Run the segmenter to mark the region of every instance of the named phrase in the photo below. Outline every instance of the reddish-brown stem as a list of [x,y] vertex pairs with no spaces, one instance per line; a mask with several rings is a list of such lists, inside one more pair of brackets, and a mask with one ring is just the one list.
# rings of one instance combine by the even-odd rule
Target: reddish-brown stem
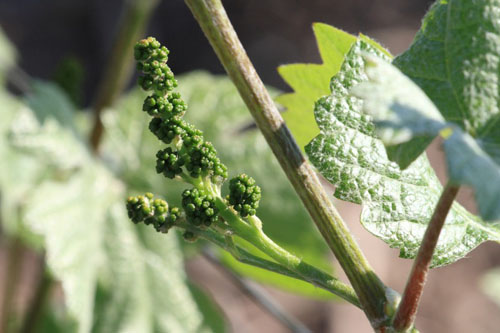
[[398,331],[405,332],[413,325],[418,307],[434,252],[441,231],[446,219],[448,213],[458,192],[459,187],[448,183],[445,187],[437,204],[431,219],[424,235],[419,251],[415,260],[393,322],[393,327]]
[[43,310],[46,305],[52,287],[54,283],[54,281],[46,271],[46,263],[45,256],[40,255],[37,257],[38,275],[34,288],[35,287],[34,293],[22,322],[19,332],[22,333],[31,333],[37,331],[37,326],[42,315]]
[[0,332],[7,332],[14,313],[14,299],[18,290],[18,280],[21,273],[21,265],[24,252],[24,248],[20,239],[16,237],[8,240],[6,271],[3,283],[3,296],[1,300],[0,327]]

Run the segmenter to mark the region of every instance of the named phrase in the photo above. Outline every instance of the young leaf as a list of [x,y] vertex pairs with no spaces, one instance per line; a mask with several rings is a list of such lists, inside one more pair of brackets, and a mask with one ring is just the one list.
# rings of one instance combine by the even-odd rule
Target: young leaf
[[345,55],[358,38],[363,40],[389,57],[392,57],[385,49],[376,42],[368,37],[361,34],[357,37],[329,25],[321,23],[314,23],[313,28],[321,58],[323,62],[322,64],[289,64],[278,67],[278,72],[282,77],[294,91],[293,93],[287,93],[277,97],[276,101],[285,107],[288,110],[282,114],[301,149],[320,132],[317,127],[312,109],[316,100],[321,97],[329,93],[328,87],[331,77],[337,73],[343,61]]
[[[183,269],[182,256],[174,234],[165,236],[150,230],[139,231],[127,218],[122,202],[123,185],[112,177],[110,173],[101,167],[89,165],[78,174],[74,175],[69,182],[46,182],[38,188],[27,202],[25,218],[34,230],[45,237],[48,265],[55,276],[62,281],[68,307],[71,314],[77,320],[79,332],[123,332],[127,331],[146,332],[202,332],[203,318],[191,297]],[[94,300],[98,287],[105,296],[97,297],[98,303],[94,305]]]
[[[488,145],[485,149],[492,148],[497,156],[499,152],[500,134],[498,130],[500,92],[498,88],[500,59],[498,55],[500,44],[500,16],[498,0],[467,1],[453,0],[441,1],[435,2],[425,17],[422,26],[410,48],[394,60],[394,64],[424,90],[440,111],[446,121],[456,124],[469,134],[483,142],[494,143],[494,145]],[[428,142],[422,142],[418,148],[401,156],[394,156],[394,160],[401,164],[402,159],[413,160],[424,150]]]
[[323,64],[291,64],[278,67],[278,72],[282,77],[295,92],[284,94],[275,99],[288,110],[282,114],[300,147],[304,147],[318,132],[317,126],[314,120],[314,114],[310,111],[316,100],[320,97],[328,93],[328,84],[331,78],[339,69],[345,54],[356,40],[356,37],[326,24],[318,23],[314,23],[313,28],[322,60]]
[[64,127],[68,129],[74,130],[75,112],[73,104],[66,94],[62,90],[61,88],[54,84],[49,82],[37,81],[36,80],[31,83],[32,91],[27,96],[27,103],[30,107],[37,118],[42,125],[47,119],[52,119],[56,121]]
[[[175,233],[160,234],[149,228],[136,226],[128,221],[121,202],[117,202],[108,212],[107,221],[104,225],[103,244],[106,263],[102,268],[100,277],[101,297],[97,299],[96,309],[94,309],[95,322],[92,331],[99,332],[224,332],[224,321],[215,309],[209,313],[219,322],[218,328],[213,321],[207,322],[195,302],[184,269],[183,256]],[[208,308],[212,308],[213,304],[206,297],[202,300]],[[212,331],[212,326],[217,329]]]
[[421,89],[395,67],[376,57],[365,55],[365,71],[368,81],[353,87],[350,93],[363,100],[362,108],[364,112],[372,116],[376,125],[377,135],[387,147],[408,141],[414,137],[428,136],[432,139],[445,125],[445,120],[433,103]]
[[[417,253],[421,240],[441,192],[441,186],[425,156],[421,156],[407,169],[402,171],[397,164],[388,160],[383,144],[375,133],[375,127],[370,116],[362,112],[363,101],[349,94],[352,87],[367,80],[364,70],[363,51],[388,59],[363,41],[358,41],[348,53],[340,71],[332,80],[330,95],[320,99],[316,104],[315,113],[321,132],[306,148],[310,160],[329,181],[336,185],[335,197],[363,205],[361,221],[365,228],[390,245],[400,249],[400,257],[413,258]],[[484,223],[455,203],[448,217],[434,254],[432,266],[439,266],[451,263],[461,258],[482,242],[488,240],[500,241],[500,230],[495,226]]]
[[41,246],[40,240],[36,237],[23,225],[21,208],[25,200],[26,194],[30,192],[38,180],[44,177],[45,171],[42,165],[35,159],[21,152],[9,144],[11,137],[11,127],[14,121],[22,114],[27,111],[26,106],[17,99],[0,89],[0,103],[2,106],[2,120],[0,123],[0,160],[6,162],[0,164],[0,207],[2,231],[8,236],[20,238],[24,242],[36,248]]
[[113,195],[110,190],[116,189],[116,184],[109,183],[108,174],[90,166],[73,177],[69,182],[45,182],[35,190],[27,201],[25,211],[25,220],[34,232],[44,236],[44,241],[47,254],[47,263],[54,275],[62,281],[67,303],[70,312],[79,323],[79,332],[89,332],[91,327],[93,303],[99,266],[104,265],[102,247],[102,240],[107,207],[111,204]]

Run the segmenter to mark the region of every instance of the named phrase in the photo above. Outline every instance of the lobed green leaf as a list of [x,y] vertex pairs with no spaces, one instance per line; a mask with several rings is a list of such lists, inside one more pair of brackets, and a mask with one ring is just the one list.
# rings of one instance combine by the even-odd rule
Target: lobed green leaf
[[322,64],[293,64],[283,65],[277,68],[279,73],[285,81],[294,91],[293,93],[287,93],[277,97],[276,101],[282,105],[287,109],[283,116],[287,124],[301,148],[305,146],[318,132],[317,126],[314,120],[314,114],[310,111],[315,102],[319,97],[328,93],[327,87],[331,77],[338,71],[342,63],[344,55],[355,41],[356,37],[326,24],[320,23],[314,23],[313,28],[321,58],[323,62]]
[[[386,72],[370,73],[373,65],[368,67],[366,76],[363,55],[370,54],[387,59],[383,54],[362,41],[358,41],[350,50],[339,73],[332,78],[331,95],[322,98],[316,103],[315,114],[321,133],[305,148],[310,160],[326,178],[336,186],[334,197],[363,205],[361,221],[365,228],[393,247],[399,248],[401,257],[414,258],[442,189],[441,185],[425,156],[421,156],[404,171],[399,166],[388,159],[384,146],[378,135],[371,116],[363,112],[363,106],[390,116],[383,121],[396,125],[381,131],[381,137],[388,142],[397,143],[412,137],[413,132],[406,127],[396,127],[402,122],[421,119],[411,111],[417,109],[427,113],[427,121],[416,125],[420,130],[427,131],[434,125],[439,131],[441,118],[433,105],[417,87],[408,90],[404,82]],[[455,203],[448,217],[431,263],[433,267],[449,264],[463,257],[474,248],[486,240],[500,241],[500,231],[497,226],[485,223]],[[356,85],[355,92],[364,97],[368,94],[373,98],[363,101],[349,93]],[[369,76],[371,80],[390,84],[377,90],[376,83],[365,84]],[[387,105],[402,111],[395,116],[387,112]],[[389,97],[401,93],[397,99]]]
[[328,87],[331,77],[338,72],[346,54],[357,39],[363,40],[389,57],[391,56],[379,43],[362,34],[357,37],[329,25],[321,23],[314,23],[313,28],[321,58],[323,63],[321,64],[289,64],[278,67],[278,72],[289,86],[295,91],[277,96],[276,101],[285,107],[288,110],[282,114],[284,118],[298,144],[302,148],[318,134],[319,130],[314,119],[314,113],[311,111],[317,99],[329,93]]

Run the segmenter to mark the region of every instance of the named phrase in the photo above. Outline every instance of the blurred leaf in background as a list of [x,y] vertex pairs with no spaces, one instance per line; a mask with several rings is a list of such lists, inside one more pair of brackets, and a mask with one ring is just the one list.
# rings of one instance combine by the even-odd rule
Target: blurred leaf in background
[[479,285],[482,291],[493,301],[500,307],[500,268],[494,268],[484,274],[481,279]]
[[54,279],[61,281],[67,311],[61,311],[61,305],[49,300],[39,327],[47,332],[213,332],[225,332],[224,319],[209,298],[189,284],[183,268],[183,254],[175,234],[162,235],[133,225],[127,218],[124,205],[127,185],[110,171],[109,166],[91,155],[85,141],[86,133],[80,133],[76,125],[74,106],[60,88],[50,83],[31,81],[31,89],[24,101],[12,96],[4,88],[0,89],[0,100],[2,104],[2,122],[0,126],[0,156],[4,162],[0,167],[0,182],[2,225],[6,237],[15,237],[46,252],[47,266]]

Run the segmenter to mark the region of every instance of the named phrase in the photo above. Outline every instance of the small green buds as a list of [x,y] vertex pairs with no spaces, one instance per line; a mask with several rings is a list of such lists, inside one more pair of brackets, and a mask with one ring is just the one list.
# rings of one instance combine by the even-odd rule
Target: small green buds
[[227,179],[227,167],[223,164],[221,162],[217,156],[216,150],[210,142],[204,142],[199,139],[197,141],[196,137],[189,137],[190,141],[190,145],[186,145],[187,157],[186,168],[191,177],[195,178],[201,176],[208,176],[206,175],[218,176],[224,179]]
[[188,231],[187,231],[185,232],[184,232],[182,236],[183,236],[184,240],[191,243],[195,242],[198,238],[199,237],[192,232]]
[[149,37],[142,40],[135,45],[134,52],[135,59],[137,60],[137,68],[144,74],[138,80],[140,86],[145,90],[153,90],[159,93],[158,95],[163,95],[177,87],[177,83],[171,70],[166,64],[169,52],[168,49],[163,46],[153,37]]
[[146,98],[143,105],[143,111],[154,117],[159,116],[166,119],[178,116],[182,116],[187,108],[187,104],[182,100],[179,93],[172,93],[168,94],[166,98],[161,96],[154,94]]
[[[197,231],[208,228],[219,219],[219,211],[216,205],[217,200],[224,201],[219,197],[220,187],[228,176],[227,167],[221,162],[213,145],[204,139],[203,132],[182,119],[188,107],[179,93],[172,91],[177,85],[174,75],[166,63],[169,51],[153,38],[149,37],[140,41],[135,47],[135,57],[137,61],[137,68],[143,73],[139,80],[139,86],[153,93],[145,99],[142,110],[153,117],[149,124],[149,129],[157,138],[169,146],[156,153],[156,171],[168,178],[180,180],[197,186],[182,193],[182,208],[185,214],[182,215],[182,221],[178,221],[180,214],[179,208],[169,208],[165,201],[153,198],[153,194],[129,198],[127,202],[128,214],[134,223],[142,222],[153,225],[158,231],[165,232],[174,225],[185,230],[183,237],[188,241],[195,241],[198,236]],[[253,179],[243,174],[231,180],[228,201],[242,218],[256,213],[261,195],[260,189]]]
[[183,158],[179,156],[178,151],[173,151],[171,147],[167,147],[166,149],[158,151],[156,155],[157,159],[156,169],[157,173],[161,173],[166,177],[172,179],[177,175],[182,174],[182,167],[185,163]]
[[215,182],[219,184],[227,178],[227,168],[217,157],[216,151],[210,142],[206,142],[201,131],[181,119],[188,107],[182,99],[180,94],[172,91],[177,84],[171,71],[166,64],[168,57],[168,50],[160,45],[156,39],[150,37],[140,41],[135,47],[135,57],[138,62],[138,68],[143,74],[138,83],[146,90],[153,90],[153,94],[147,97],[143,104],[143,110],[153,117],[148,128],[162,141],[167,144],[175,144],[176,152],[171,147],[158,152],[156,170],[171,179],[182,173],[182,166],[187,170],[186,174],[193,178],[206,177],[212,177]]
[[150,59],[162,62],[166,62],[168,60],[168,56],[169,52],[167,48],[163,46],[153,37],[149,37],[136,43],[134,50],[134,55],[135,59],[139,62],[143,62]]
[[208,227],[218,219],[218,210],[215,205],[215,198],[211,195],[202,190],[194,188],[190,190],[185,190],[182,194],[182,206],[186,214],[188,221],[195,226],[199,227],[203,226]]
[[153,118],[150,123],[149,126],[150,131],[160,140],[169,145],[176,138],[181,138],[185,133],[187,128],[189,127],[187,123],[181,119],[177,119],[175,118],[167,120],[164,120],[160,118]]
[[229,189],[230,193],[227,199],[234,209],[239,212],[242,217],[245,217],[249,215],[255,215],[261,198],[261,190],[259,186],[255,185],[255,180],[245,174],[240,174],[230,180]]
[[169,208],[165,200],[158,199],[154,199],[153,194],[147,192],[144,196],[128,197],[126,206],[129,218],[135,223],[143,222],[147,225],[153,225],[157,231],[166,232],[174,225],[180,214],[180,210],[175,207]]

